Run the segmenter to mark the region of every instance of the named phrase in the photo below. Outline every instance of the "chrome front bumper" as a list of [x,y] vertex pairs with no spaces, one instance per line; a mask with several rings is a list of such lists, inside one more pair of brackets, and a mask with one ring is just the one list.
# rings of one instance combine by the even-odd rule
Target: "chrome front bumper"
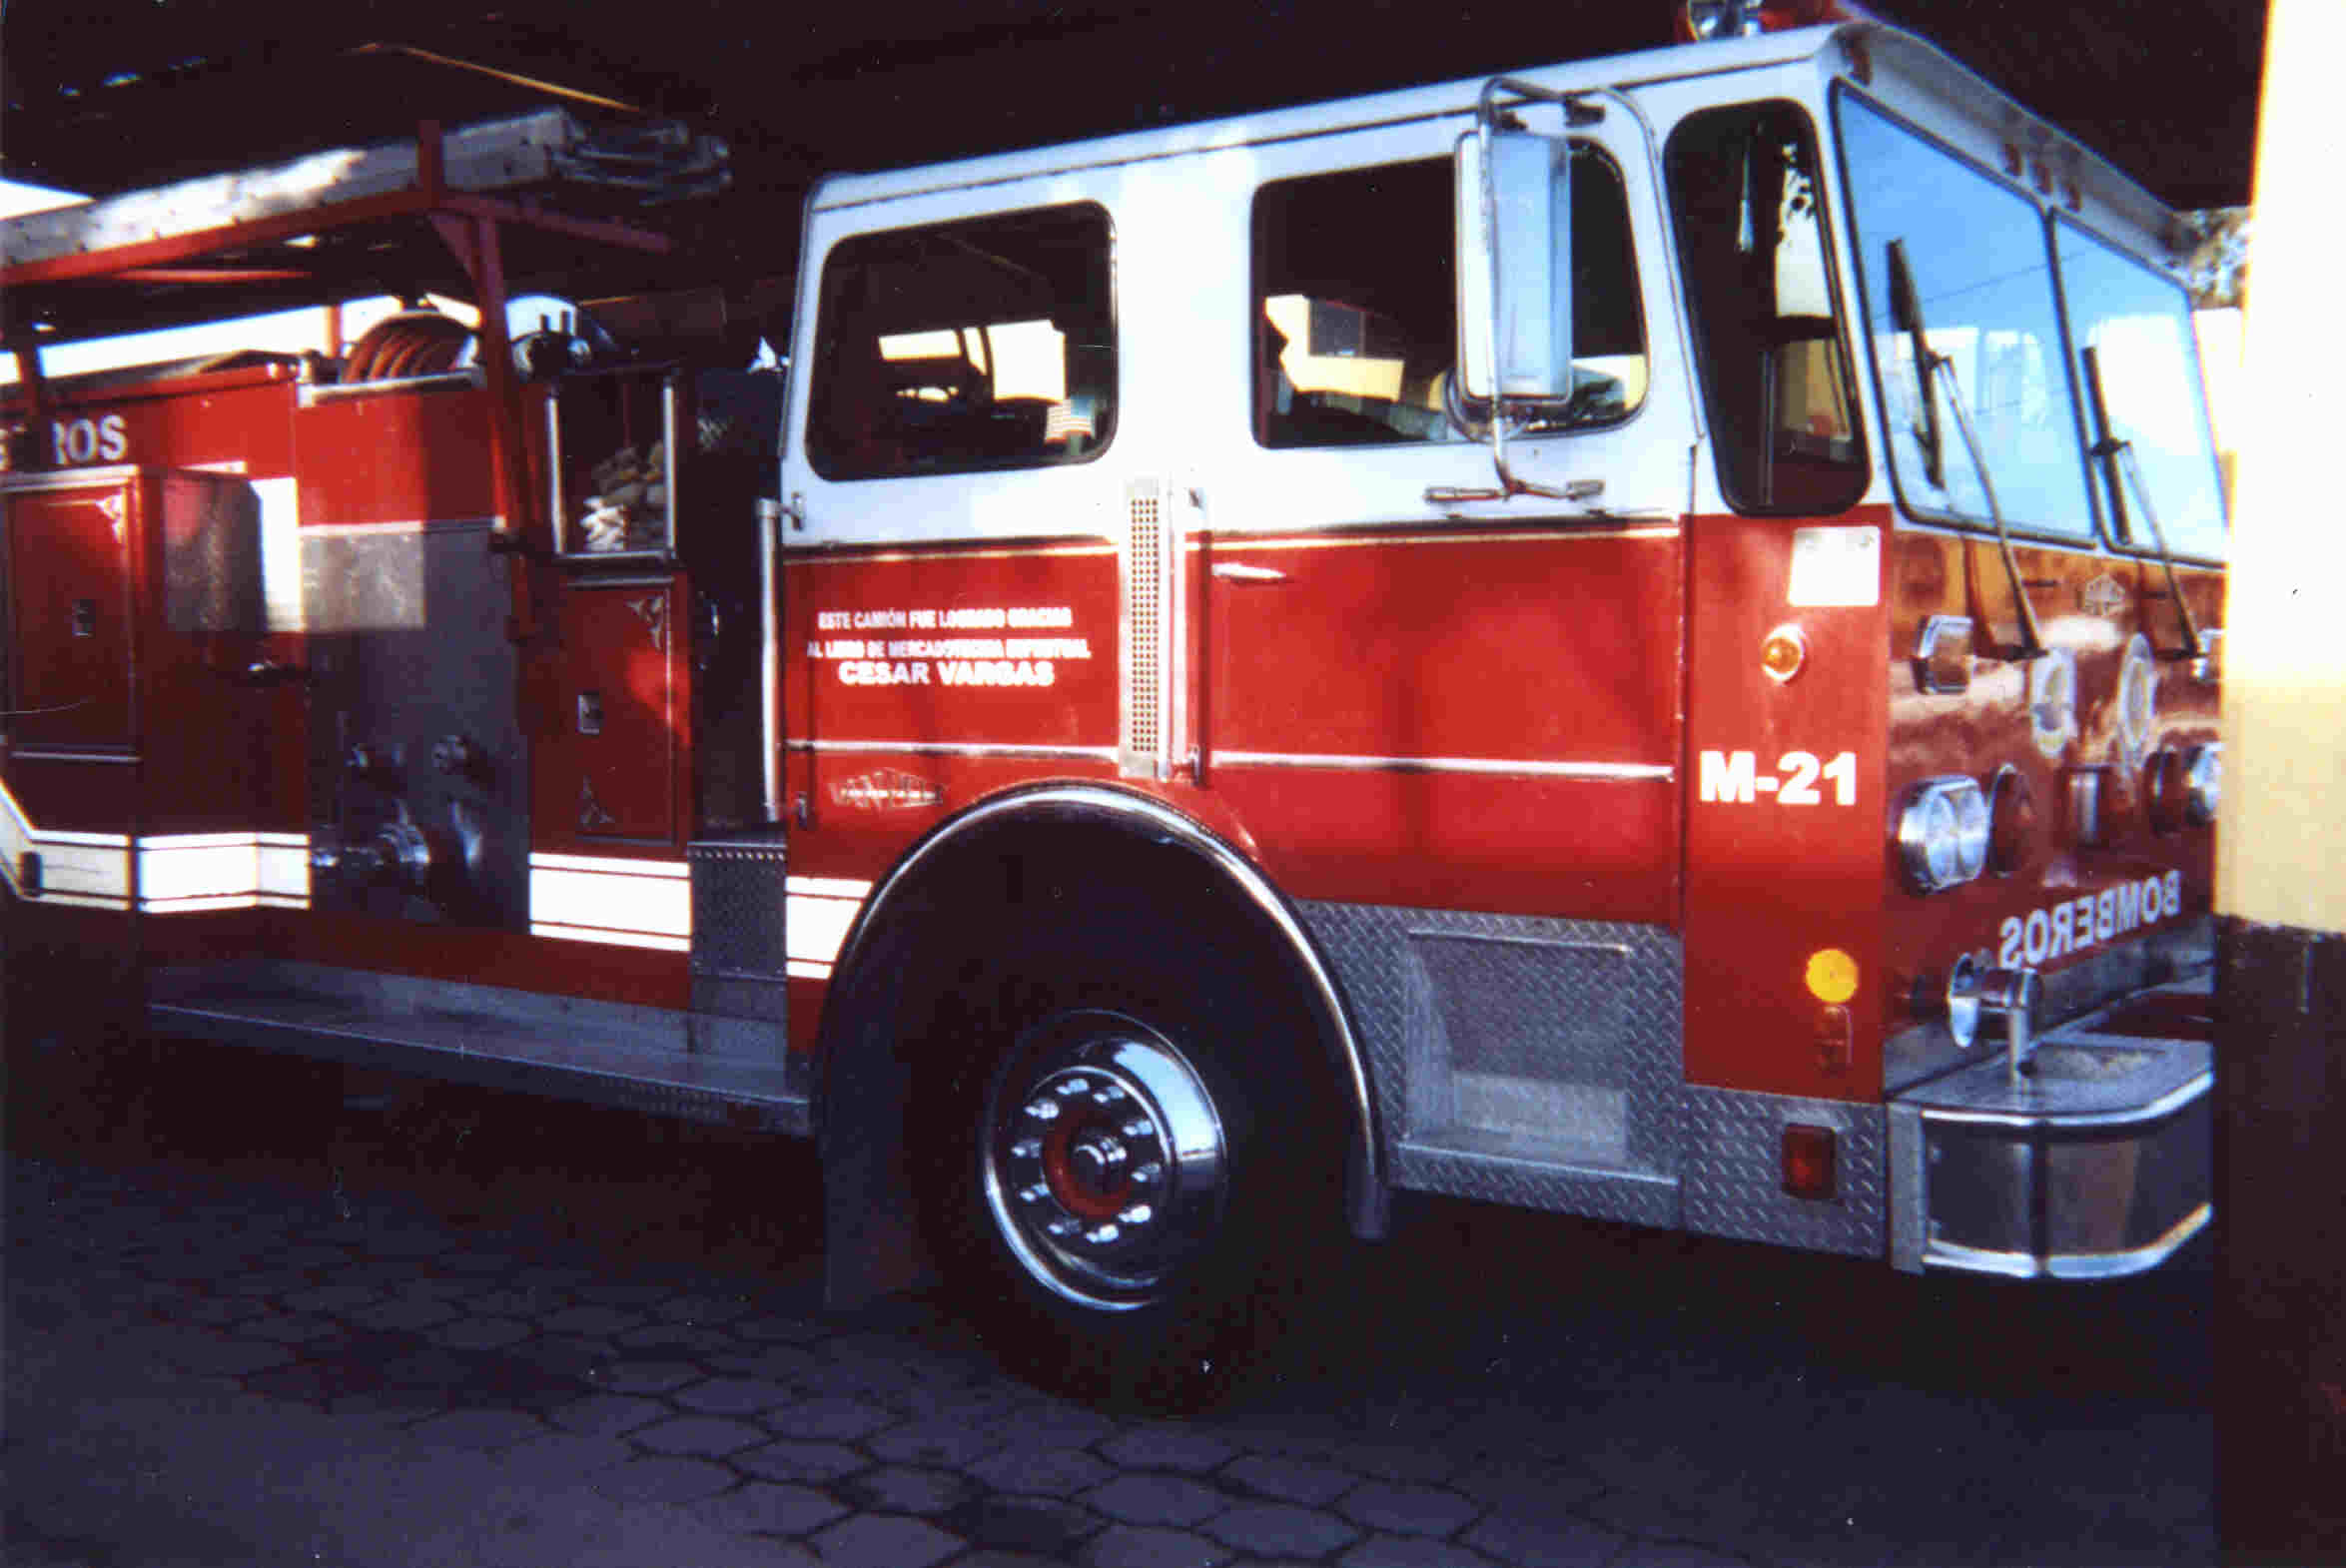
[[2158,1265],[2211,1219],[2212,1045],[2142,1029],[2168,1028],[2209,990],[2202,977],[2140,994],[2047,1034],[2036,1044],[2030,1076],[2015,1076],[1998,1050],[1894,1096],[1889,1103],[1892,1261],[1903,1270],[1954,1269],[2023,1278],[2097,1278],[2139,1272]]

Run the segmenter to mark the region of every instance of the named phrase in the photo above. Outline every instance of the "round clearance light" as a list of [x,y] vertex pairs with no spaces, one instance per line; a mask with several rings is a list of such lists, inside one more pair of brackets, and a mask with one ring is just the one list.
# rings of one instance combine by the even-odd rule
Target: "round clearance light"
[[1761,650],[1761,665],[1765,674],[1778,683],[1788,682],[1802,670],[1808,658],[1809,646],[1806,636],[1797,625],[1785,624],[1772,629],[1764,638]]
[[2185,763],[2185,811],[2190,821],[2202,825],[2213,824],[2219,811],[2221,788],[2221,742],[2210,742],[2191,749]]
[[1970,777],[1957,775],[1926,780],[1912,787],[1900,815],[1897,836],[1903,870],[1910,887],[1921,894],[1942,891],[1979,878],[1986,865],[1990,835],[1988,805],[1977,783]]

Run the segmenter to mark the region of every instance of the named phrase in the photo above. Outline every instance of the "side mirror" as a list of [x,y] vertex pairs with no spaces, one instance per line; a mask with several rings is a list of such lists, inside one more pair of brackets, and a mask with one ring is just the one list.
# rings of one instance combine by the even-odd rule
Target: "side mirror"
[[1566,140],[1520,131],[1497,130],[1461,137],[1456,162],[1459,365],[1464,396],[1485,405],[1495,397],[1513,404],[1562,404],[1573,394],[1570,149]]

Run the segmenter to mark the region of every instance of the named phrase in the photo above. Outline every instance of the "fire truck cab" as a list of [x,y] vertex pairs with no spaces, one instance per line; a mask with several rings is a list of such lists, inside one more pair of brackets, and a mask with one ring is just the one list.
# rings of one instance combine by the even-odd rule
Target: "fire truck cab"
[[[2210,919],[2224,510],[2171,214],[2106,164],[1911,34],[1855,19],[914,170],[824,179],[806,201],[784,382],[689,344],[512,354],[486,323],[471,363],[438,365],[459,335],[420,320],[338,368],[269,361],[17,392],[29,460],[7,475],[6,863],[19,931],[114,959],[155,1029],[772,1127],[819,1141],[835,1293],[848,1299],[940,1268],[1026,1370],[1082,1391],[1167,1396],[1224,1364],[1340,1231],[1377,1235],[1400,1188],[2014,1278],[2092,1278],[2154,1267],[2209,1223]],[[10,292],[50,283],[56,259],[9,249]]]

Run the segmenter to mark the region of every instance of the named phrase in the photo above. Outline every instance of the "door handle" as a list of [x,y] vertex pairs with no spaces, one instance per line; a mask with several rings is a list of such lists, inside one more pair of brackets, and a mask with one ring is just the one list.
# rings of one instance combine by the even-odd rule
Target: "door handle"
[[1211,568],[1212,575],[1218,579],[1251,583],[1272,583],[1287,581],[1287,574],[1277,569],[1238,562],[1215,562]]

